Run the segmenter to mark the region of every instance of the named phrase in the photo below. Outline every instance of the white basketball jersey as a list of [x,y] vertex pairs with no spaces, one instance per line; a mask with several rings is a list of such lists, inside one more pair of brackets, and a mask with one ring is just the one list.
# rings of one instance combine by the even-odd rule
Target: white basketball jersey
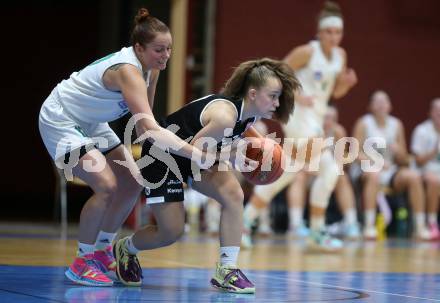
[[[107,122],[115,120],[124,115],[129,111],[128,107],[120,91],[111,91],[104,86],[102,77],[105,71],[110,67],[116,64],[125,63],[133,65],[142,72],[142,66],[140,62],[137,58],[132,47],[128,47],[95,61],[78,72],[72,73],[69,79],[65,80],[58,84],[55,90],[57,95],[58,100],[66,112],[75,119],[89,123]],[[150,71],[144,76],[147,86],[149,83]]]
[[440,139],[440,132],[437,131],[431,119],[429,119],[418,125],[415,129],[412,135],[411,146],[411,150],[414,154],[418,155],[422,155],[430,152],[435,149],[439,150],[437,156],[425,163],[422,169],[425,171],[436,172],[434,173],[440,174],[440,151],[437,145]]
[[364,124],[365,128],[365,138],[378,137],[383,138],[386,143],[386,148],[382,150],[377,150],[385,157],[383,158],[391,163],[395,162],[394,161],[393,156],[390,150],[390,146],[396,142],[397,137],[398,123],[398,119],[392,116],[388,116],[386,119],[385,126],[383,127],[379,126],[374,118],[373,114],[367,114],[363,116],[362,120]]
[[397,138],[398,132],[398,119],[392,116],[388,116],[385,123],[383,127],[378,125],[372,114],[367,114],[362,117],[363,123],[365,127],[365,138],[379,137],[384,139],[386,143],[386,148],[375,148],[377,152],[381,154],[385,161],[389,166],[382,169],[380,173],[380,183],[384,186],[390,186],[390,182],[393,176],[397,171],[398,167],[395,163],[393,154],[391,151],[390,146],[395,143]]
[[301,84],[303,89],[302,95],[314,97],[314,105],[311,107],[304,106],[296,102],[294,111],[290,118],[289,122],[286,128],[287,133],[294,133],[298,136],[297,132],[302,132],[304,136],[310,136],[323,135],[322,127],[324,116],[327,110],[328,102],[334,89],[336,77],[342,70],[344,62],[340,52],[334,47],[331,52],[331,61],[325,56],[321,48],[319,41],[311,41],[309,44],[313,50],[312,55],[307,65],[296,72],[297,77]]

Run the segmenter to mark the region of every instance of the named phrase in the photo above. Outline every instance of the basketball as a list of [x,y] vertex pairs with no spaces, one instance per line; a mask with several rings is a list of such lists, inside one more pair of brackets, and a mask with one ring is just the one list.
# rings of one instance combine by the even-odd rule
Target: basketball
[[283,151],[281,146],[272,140],[264,138],[249,138],[248,136],[249,143],[246,150],[246,156],[249,158],[258,162],[258,167],[254,171],[248,172],[242,172],[243,175],[248,182],[257,185],[263,185],[272,183],[278,179],[282,175],[283,171],[282,167]]

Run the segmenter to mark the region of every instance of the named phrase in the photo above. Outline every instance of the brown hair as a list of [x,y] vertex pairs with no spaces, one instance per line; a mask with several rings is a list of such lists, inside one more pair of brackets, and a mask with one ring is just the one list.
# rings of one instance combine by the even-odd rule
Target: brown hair
[[131,38],[131,43],[133,46],[137,43],[144,46],[154,40],[158,32],[163,33],[170,32],[168,26],[158,19],[152,16],[146,8],[140,8],[137,13],[134,19],[134,27],[132,31]]
[[332,16],[336,16],[341,18],[343,19],[342,11],[341,10],[340,6],[336,3],[332,1],[326,1],[323,8],[320,12],[318,16],[318,22],[322,19],[326,17]]
[[276,110],[274,115],[276,119],[282,122],[287,122],[290,114],[294,108],[294,94],[301,86],[294,73],[294,72],[286,63],[268,58],[262,58],[241,63],[238,67],[236,67],[232,75],[227,81],[221,93],[226,96],[231,98],[238,99],[243,98],[251,87],[258,89],[265,85],[268,78],[271,77],[276,77],[282,82],[282,92],[279,98],[280,105]]

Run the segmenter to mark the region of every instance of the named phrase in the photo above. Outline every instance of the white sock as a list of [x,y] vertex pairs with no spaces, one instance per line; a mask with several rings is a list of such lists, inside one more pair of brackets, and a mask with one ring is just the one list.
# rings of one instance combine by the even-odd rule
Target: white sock
[[312,216],[310,222],[310,228],[314,230],[320,230],[324,228],[325,226],[325,217],[323,216]]
[[135,247],[133,241],[133,235],[127,237],[125,243],[126,247],[127,247],[129,254],[134,255],[136,255],[140,250]]
[[435,213],[428,213],[428,218],[427,216],[428,224],[431,225],[438,225],[437,218],[437,214]]
[[220,247],[220,264],[224,266],[224,265],[234,267],[236,267],[238,256],[240,249],[240,247],[232,246],[227,246],[225,247]]
[[368,209],[364,211],[364,220],[365,220],[364,224],[366,228],[370,227],[374,227],[375,225],[376,214],[376,210],[374,209]]
[[356,210],[355,208],[351,208],[347,210],[346,211],[344,214],[344,221],[346,225],[352,225],[356,224],[357,220],[357,215]]
[[95,246],[96,250],[103,250],[107,247],[112,245],[112,243],[116,236],[116,233],[110,233],[102,231],[100,231],[97,237],[97,239],[95,243]]
[[253,223],[260,215],[261,211],[260,209],[255,207],[252,203],[247,203],[244,209],[244,214],[243,212],[244,217],[244,221],[245,227],[246,228],[250,229]]
[[414,213],[414,221],[417,232],[418,231],[419,231],[426,227],[425,222],[425,214],[422,212],[416,212],[418,213]]
[[303,219],[303,208],[301,207],[291,207],[293,208],[289,208],[289,222],[290,220],[289,226],[290,230],[293,230],[298,227],[304,224]]
[[95,246],[91,244],[87,244],[79,242],[78,243],[78,248],[77,255],[80,257],[84,257],[84,256],[89,254],[93,254],[95,250]]
[[270,229],[270,217],[269,208],[267,207],[261,210],[261,214],[259,220],[260,227],[263,227],[263,229]]

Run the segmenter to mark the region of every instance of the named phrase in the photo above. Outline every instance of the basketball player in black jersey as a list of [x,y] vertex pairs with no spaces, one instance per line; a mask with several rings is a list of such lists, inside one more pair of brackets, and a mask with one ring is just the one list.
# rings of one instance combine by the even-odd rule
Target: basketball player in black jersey
[[[146,182],[156,185],[145,189],[147,200],[153,211],[158,226],[144,227],[132,235],[118,241],[114,247],[117,264],[118,277],[126,285],[137,286],[142,284],[142,271],[136,256],[137,252],[166,246],[175,242],[184,233],[184,224],[185,210],[182,202],[184,198],[182,181],[186,182],[194,189],[218,201],[221,205],[219,262],[211,281],[212,286],[227,291],[237,293],[255,293],[255,286],[236,266],[240,246],[242,227],[243,193],[239,183],[232,172],[219,169],[219,162],[209,169],[201,171],[199,178],[193,174],[195,162],[176,155],[171,155],[178,167],[178,171],[170,169],[170,164],[157,160],[140,170]],[[220,95],[210,95],[194,101],[188,104],[162,121],[162,126],[178,125],[179,129],[176,133],[181,139],[186,139],[192,144],[197,145],[205,139],[215,140],[214,148],[219,148],[226,143],[241,138],[243,133],[259,118],[273,118],[285,123],[294,107],[294,94],[300,86],[292,70],[285,64],[279,61],[265,58],[242,63],[237,67]],[[143,146],[142,156],[154,155],[157,148],[146,140]],[[233,156],[229,161],[234,162]]]

